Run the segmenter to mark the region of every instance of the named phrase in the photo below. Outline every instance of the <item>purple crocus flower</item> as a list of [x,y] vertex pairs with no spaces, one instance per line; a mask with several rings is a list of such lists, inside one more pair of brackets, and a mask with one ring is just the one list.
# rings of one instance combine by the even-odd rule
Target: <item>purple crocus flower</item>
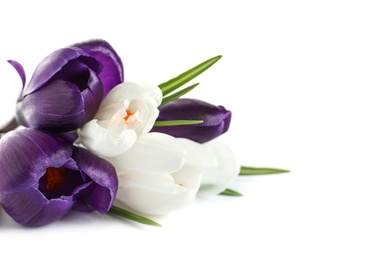
[[176,120],[203,120],[203,123],[194,125],[168,126],[155,127],[150,131],[165,133],[175,137],[181,137],[189,139],[199,143],[204,143],[213,139],[219,136],[227,131],[230,125],[231,117],[231,112],[227,110],[222,106],[216,106],[201,100],[193,99],[180,98],[159,107],[160,112],[157,121]]
[[[16,118],[20,124],[27,127],[43,129],[57,132],[74,130],[93,118],[96,113],[101,102],[105,95],[114,87],[123,81],[123,66],[119,57],[113,48],[104,40],[94,40],[86,42],[80,43],[55,51],[45,58],[37,67],[28,85],[22,89],[21,95],[17,103],[17,109]],[[22,79],[25,79],[23,68],[17,66],[10,62],[15,67]]]
[[73,146],[68,135],[56,135],[45,131],[28,128],[7,133],[0,141],[0,199],[0,204],[4,209],[16,222],[28,226],[39,226],[51,223],[61,218],[73,207],[77,207],[105,213],[110,209],[115,198],[118,186],[118,181],[115,169],[110,163],[84,149]]

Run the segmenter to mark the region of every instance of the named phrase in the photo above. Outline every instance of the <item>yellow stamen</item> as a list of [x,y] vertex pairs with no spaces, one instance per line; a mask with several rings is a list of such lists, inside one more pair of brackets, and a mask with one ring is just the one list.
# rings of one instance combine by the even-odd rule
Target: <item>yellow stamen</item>
[[134,114],[128,109],[127,108],[126,113],[127,114],[124,118],[125,122],[126,121]]

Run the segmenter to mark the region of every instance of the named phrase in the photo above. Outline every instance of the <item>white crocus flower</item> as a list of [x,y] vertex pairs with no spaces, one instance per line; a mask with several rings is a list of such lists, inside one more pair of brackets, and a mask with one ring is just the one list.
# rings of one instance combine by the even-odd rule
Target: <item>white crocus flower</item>
[[202,169],[195,166],[197,153],[197,149],[189,149],[178,139],[165,134],[157,133],[149,133],[138,137],[132,148],[119,156],[106,159],[114,165],[117,171],[119,182],[119,186],[116,198],[116,204],[125,206],[132,211],[148,215],[164,215],[183,208],[190,204],[194,201],[201,182]]
[[94,119],[88,122],[78,130],[79,138],[79,142],[89,150],[97,155],[104,157],[115,157],[125,152],[131,148],[135,142],[138,136],[149,132],[153,126],[158,116],[159,112],[158,107],[161,103],[162,99],[162,93],[158,86],[152,85],[125,82],[118,85],[110,91],[103,101]]
[[214,140],[204,144],[200,144],[184,138],[175,138],[165,134],[157,133],[149,133],[138,137],[132,148],[119,156],[107,158],[117,170],[119,182],[119,186],[116,198],[116,204],[142,214],[151,215],[164,215],[183,208],[192,203],[197,196],[206,196],[215,195],[225,190],[239,172],[239,163],[229,148],[221,143]]

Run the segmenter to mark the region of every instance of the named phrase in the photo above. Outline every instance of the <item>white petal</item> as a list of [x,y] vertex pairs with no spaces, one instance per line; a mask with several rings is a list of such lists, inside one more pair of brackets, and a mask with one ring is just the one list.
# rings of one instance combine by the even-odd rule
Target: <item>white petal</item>
[[159,114],[159,112],[158,107],[153,99],[149,98],[141,100],[132,100],[129,105],[129,108],[133,113],[138,112],[139,114],[139,120],[135,123],[127,126],[130,127],[136,131],[138,135],[141,135],[149,132],[152,128]]
[[196,196],[196,191],[190,188],[176,184],[171,175],[167,174],[156,175],[140,174],[133,174],[123,175],[123,174],[119,176],[119,187],[116,198],[120,202],[126,205],[131,210],[142,214],[151,215],[164,215],[183,208],[193,202]]
[[[125,82],[118,85],[110,91],[102,103],[96,116],[97,119],[102,120],[110,120],[118,109],[121,109],[124,116],[119,118],[119,120],[126,124],[127,128],[135,130],[138,135],[141,135],[149,132],[153,126],[158,116],[159,112],[158,107],[161,103],[162,97],[162,93],[160,89],[157,85],[143,84],[129,82]],[[126,122],[122,120],[126,114],[125,110],[129,110],[133,115],[136,114],[136,116],[132,116]],[[136,117],[133,121],[132,117]]]
[[122,100],[124,101],[115,102],[108,104],[105,106],[100,106],[98,111],[96,115],[95,116],[96,119],[101,120],[111,120],[114,115],[117,111],[123,111],[123,116],[121,119],[126,115],[126,109],[128,108],[129,102],[128,100]]
[[135,132],[131,129],[127,129],[119,132],[99,125],[98,121],[94,119],[85,124],[83,127],[78,130],[79,137],[82,144],[89,150],[93,153],[99,156],[106,157],[112,157],[117,156],[127,151],[132,147],[136,140],[137,136]]
[[[183,165],[171,174],[160,172],[162,174],[150,174],[143,172],[146,168],[133,171],[118,171],[119,185],[117,196],[117,202],[124,204],[130,209],[143,214],[152,215],[164,215],[183,208],[193,202],[200,185],[202,176],[202,168],[198,164],[198,159],[202,157],[205,150],[202,145],[191,141],[185,141],[161,134],[155,133],[149,133],[139,139],[143,139],[147,136],[148,141],[146,143],[153,144],[144,152],[148,153],[160,147],[163,139],[172,145],[172,142],[179,146],[183,152],[186,147],[187,153],[182,152],[181,157],[186,159]],[[153,156],[149,159],[151,164],[159,160],[161,156]],[[131,151],[137,151],[137,142],[127,154],[128,156]],[[145,158],[139,158],[135,161],[144,162]],[[171,147],[175,152],[179,148]],[[156,169],[159,171],[167,166]],[[158,143],[160,143],[157,147],[152,147]],[[165,164],[163,161],[157,164]],[[160,142],[155,142],[157,138]],[[166,158],[162,160],[171,160]],[[133,157],[129,155],[129,159]],[[164,147],[168,146],[165,143]]]
[[181,143],[173,137],[162,133],[148,133],[138,137],[131,149],[117,157],[107,158],[119,172],[124,171],[151,174],[164,174],[176,172],[183,166],[185,160],[184,157],[186,153]]
[[103,101],[101,107],[108,106],[110,104],[124,101],[125,100],[132,100],[149,98],[153,99],[157,106],[161,104],[162,97],[162,93],[160,89],[157,85],[154,85],[143,83],[142,84],[130,82],[123,82],[115,87],[111,90]]
[[211,166],[210,164],[208,169],[207,167],[202,177],[202,183],[200,188],[198,192],[198,197],[204,197],[218,194],[226,189],[231,183],[238,175],[240,170],[240,165],[236,157],[230,148],[216,140],[213,140],[202,145],[210,153],[214,155],[210,157],[214,159]]

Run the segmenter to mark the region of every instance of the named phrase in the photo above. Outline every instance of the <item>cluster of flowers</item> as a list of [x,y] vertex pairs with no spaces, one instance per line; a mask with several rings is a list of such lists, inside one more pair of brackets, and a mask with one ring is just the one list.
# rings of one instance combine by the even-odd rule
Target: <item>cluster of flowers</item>
[[72,209],[115,214],[147,224],[158,224],[143,216],[163,215],[182,208],[190,204],[198,196],[207,196],[224,193],[232,195],[238,194],[226,188],[238,174],[282,172],[284,170],[241,167],[230,148],[214,139],[228,130],[232,113],[221,106],[216,106],[200,100],[181,98],[198,84],[175,91],[214,64],[221,56],[208,60],[165,83],[157,85],[129,82],[124,82],[123,65],[119,56],[109,43],[100,39],[75,44],[53,52],[38,65],[27,86],[25,73],[22,66],[16,61],[9,61],[21,77],[23,88],[17,101],[15,117],[1,131],[3,135],[0,140],[0,204],[6,213],[18,223],[28,226],[39,226],[51,223],[61,218]]

